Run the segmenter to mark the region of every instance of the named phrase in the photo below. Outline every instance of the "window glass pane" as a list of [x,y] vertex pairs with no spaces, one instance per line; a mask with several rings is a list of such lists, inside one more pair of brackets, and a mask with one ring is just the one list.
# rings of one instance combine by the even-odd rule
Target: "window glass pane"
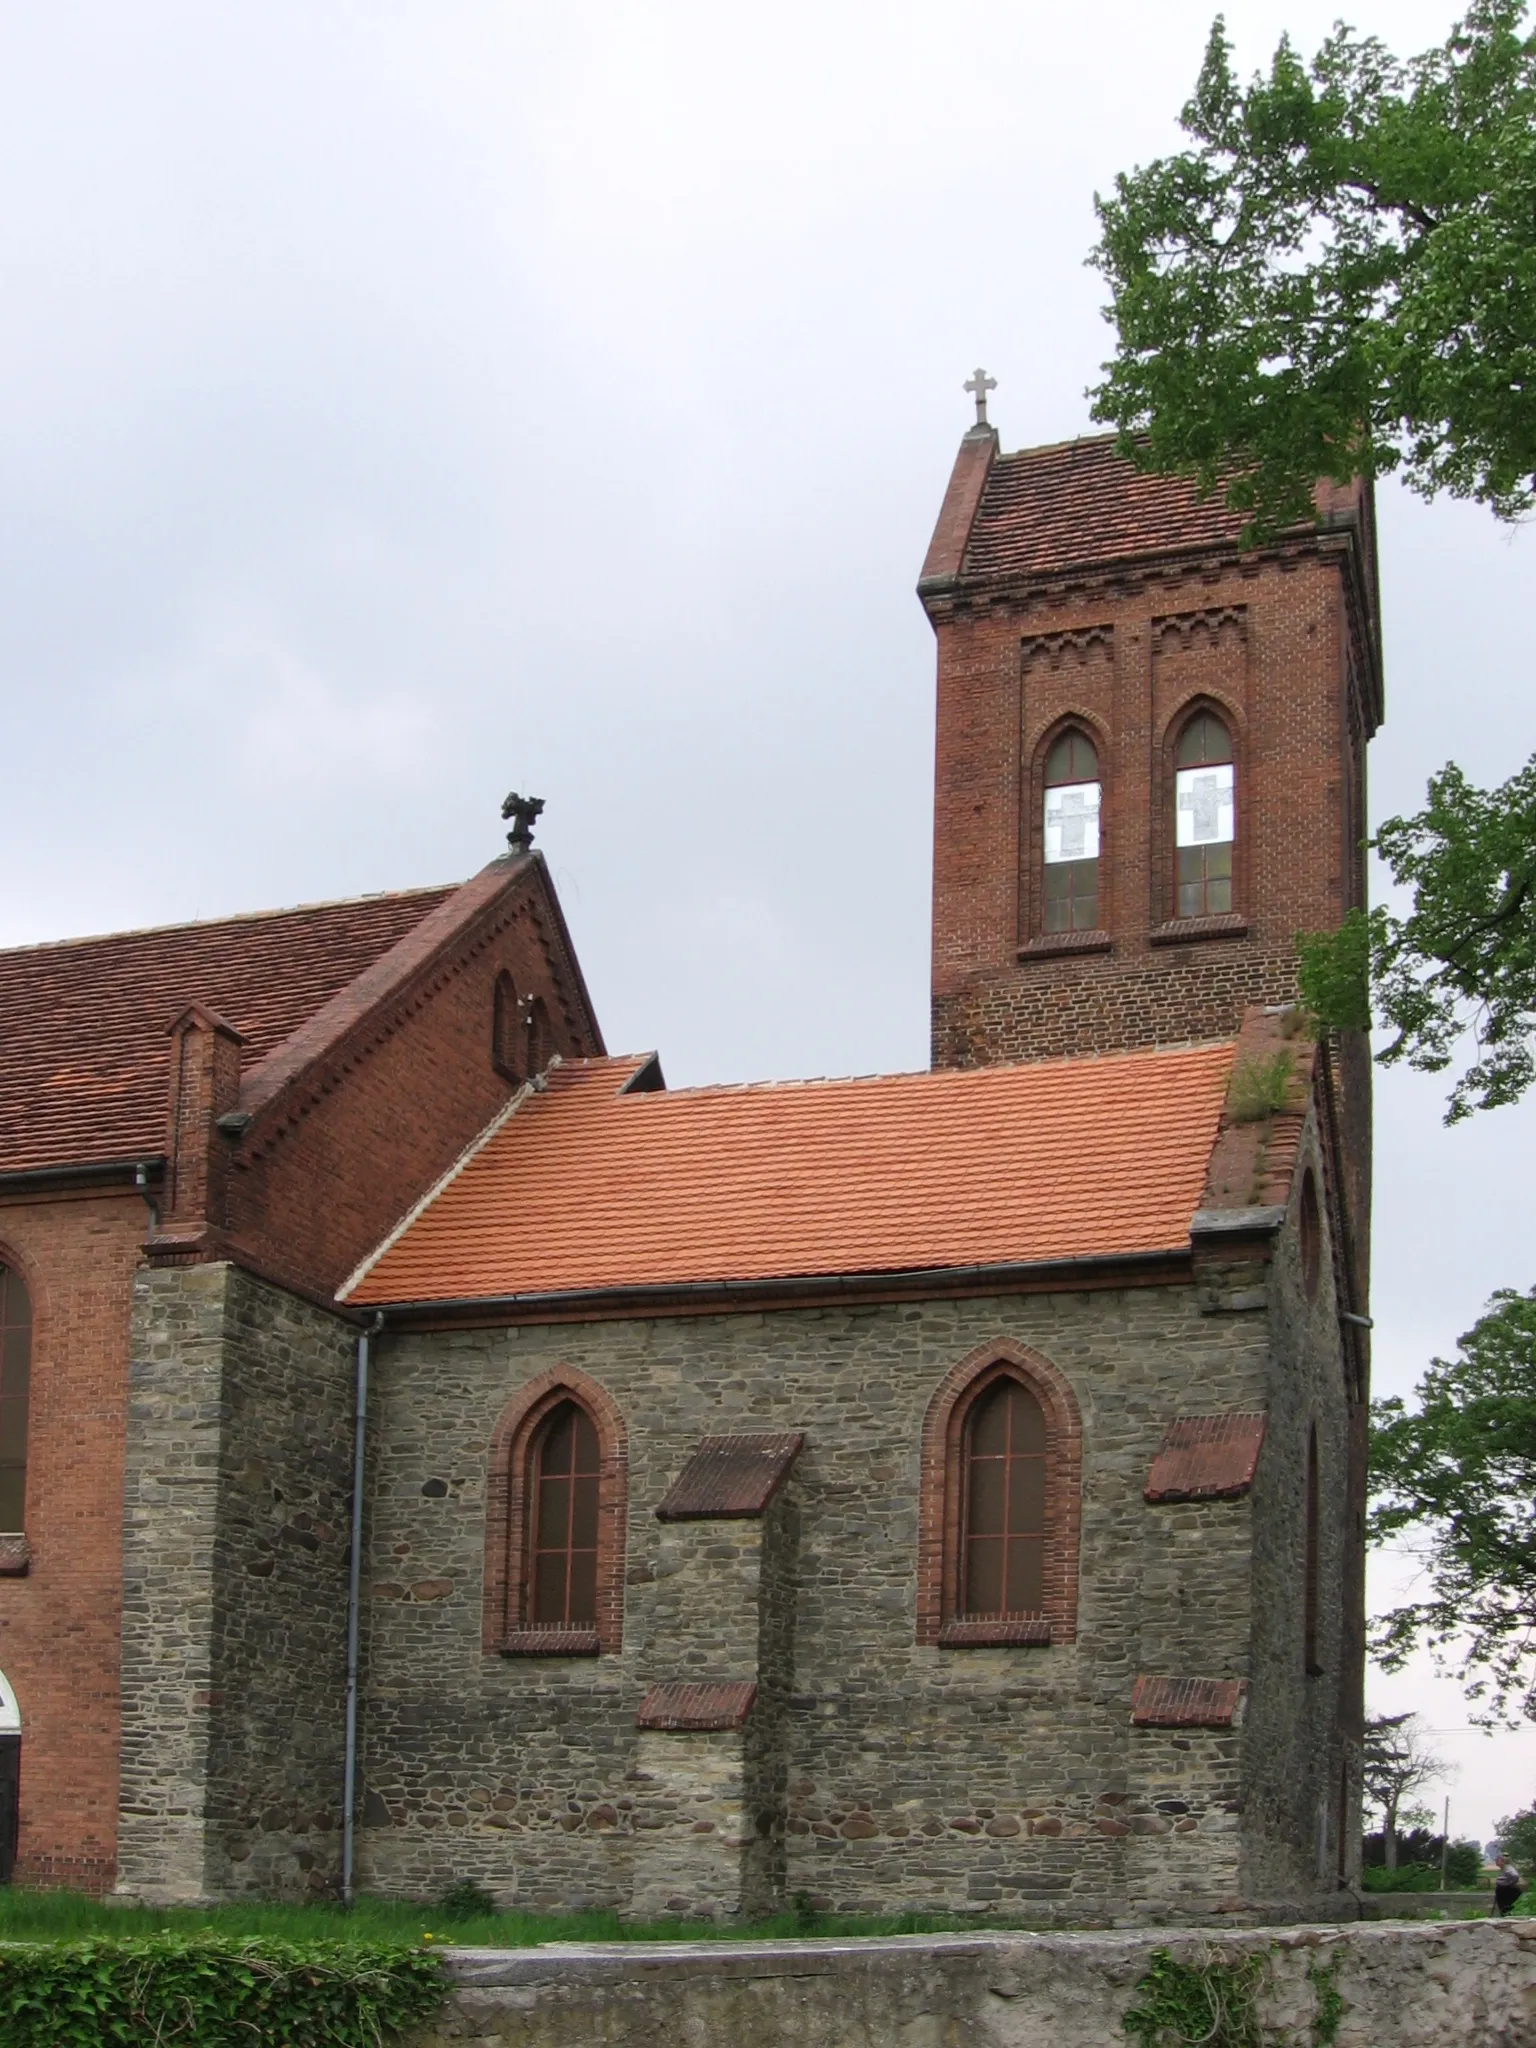
[[597,1542],[598,1504],[598,1480],[594,1477],[581,1477],[574,1482],[571,1529],[571,1542],[576,1549],[595,1549]]
[[1213,845],[1232,841],[1235,830],[1235,788],[1233,767],[1229,763],[1208,767],[1179,769],[1176,775],[1176,843],[1180,848]]
[[563,1478],[544,1479],[539,1483],[536,1531],[536,1547],[541,1550],[566,1549],[569,1539],[570,1482]]
[[1176,753],[1176,766],[1183,767],[1232,760],[1230,737],[1222,721],[1209,712],[1202,712],[1189,722],[1181,734]]
[[562,1552],[541,1554],[537,1557],[535,1565],[532,1606],[532,1618],[535,1623],[564,1622],[567,1556]]
[[574,1624],[592,1625],[596,1618],[596,1552],[587,1551],[574,1554],[571,1559],[568,1619]]
[[1010,1447],[1014,1453],[1043,1453],[1046,1448],[1045,1419],[1039,1403],[1026,1387],[1017,1382],[1011,1382],[1011,1424]]
[[1000,1458],[973,1459],[970,1474],[969,1507],[969,1528],[971,1533],[978,1535],[1000,1534],[1004,1527],[1006,1461]]
[[1041,1457],[1030,1456],[1012,1460],[1008,1507],[1009,1514],[1008,1527],[1011,1535],[1039,1534],[1044,1528],[1045,1506],[1045,1460]]
[[29,1329],[31,1321],[30,1301],[27,1290],[19,1275],[7,1267],[0,1266],[0,1327]]
[[574,1456],[576,1472],[596,1474],[599,1468],[599,1452],[597,1434],[593,1422],[584,1410],[574,1410],[575,1434]]
[[1084,862],[1076,865],[1073,870],[1074,888],[1070,929],[1079,930],[1093,930],[1097,924],[1097,862]]
[[974,1412],[971,1430],[971,1451],[973,1456],[1000,1456],[1006,1453],[1008,1441],[1008,1393],[1011,1382],[1005,1381],[982,1397]]
[[967,1579],[965,1611],[973,1615],[999,1614],[1004,1611],[1002,1584],[1003,1546],[998,1540],[981,1540],[968,1544]]
[[1044,858],[1047,865],[1097,858],[1099,854],[1101,787],[1095,779],[1046,788],[1044,799]]
[[543,1473],[568,1473],[571,1468],[576,1411],[571,1405],[566,1405],[556,1411],[542,1440],[538,1463]]
[[25,1397],[29,1389],[30,1369],[30,1331],[25,1328],[4,1331],[3,1341],[0,1345],[0,1393]]
[[0,1529],[7,1533],[21,1532],[24,1528],[25,1470],[20,1466],[0,1466]]
[[1008,1562],[1007,1567],[1006,1612],[1013,1614],[1040,1613],[1044,1605],[1044,1542],[1039,1536],[1011,1537],[1007,1544]]
[[1048,786],[1062,783],[1093,780],[1097,777],[1097,757],[1095,748],[1083,733],[1073,730],[1064,734],[1053,744],[1048,755],[1044,779]]

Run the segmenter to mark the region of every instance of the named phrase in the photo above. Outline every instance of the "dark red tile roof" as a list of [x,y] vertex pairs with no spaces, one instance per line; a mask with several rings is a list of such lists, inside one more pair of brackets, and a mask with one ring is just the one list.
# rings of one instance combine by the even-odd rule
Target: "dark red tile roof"
[[705,1437],[655,1512],[660,1520],[751,1518],[762,1516],[783,1483],[805,1439],[800,1433],[754,1433]]
[[1252,1486],[1265,1429],[1265,1417],[1260,1414],[1229,1414],[1180,1418],[1171,1423],[1151,1467],[1144,1490],[1145,1501],[1155,1504],[1238,1498]]
[[1220,493],[1202,501],[1191,481],[1141,472],[1116,453],[1115,436],[1096,436],[999,456],[992,465],[963,555],[960,575],[965,579],[1028,575],[1157,552],[1235,544],[1243,519],[1227,508]]
[[0,1171],[104,1162],[163,1151],[170,1021],[194,1000],[219,1013],[243,1035],[242,1066],[248,1072],[454,892],[431,888],[194,924],[0,951]]
[[757,1686],[753,1680],[733,1681],[668,1681],[653,1686],[644,1698],[636,1717],[637,1728],[700,1732],[736,1729],[743,1725],[755,1701]]
[[1140,1674],[1133,1688],[1132,1717],[1133,1725],[1171,1728],[1194,1727],[1227,1728],[1237,1724],[1246,1691],[1245,1681]]

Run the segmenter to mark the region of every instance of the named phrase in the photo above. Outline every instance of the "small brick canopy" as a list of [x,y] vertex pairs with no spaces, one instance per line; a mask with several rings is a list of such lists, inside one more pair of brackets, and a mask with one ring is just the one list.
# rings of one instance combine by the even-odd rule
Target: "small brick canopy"
[[748,1519],[762,1516],[784,1483],[804,1442],[803,1433],[746,1433],[733,1435],[705,1436],[655,1512],[660,1521],[707,1519]]
[[645,1729],[703,1732],[735,1730],[743,1725],[756,1699],[757,1682],[749,1680],[717,1681],[678,1681],[661,1682],[649,1689],[636,1715],[636,1726]]
[[[487,1654],[565,1656],[618,1653],[622,1646],[623,1588],[627,1502],[627,1436],[622,1414],[604,1386],[578,1369],[561,1364],[538,1376],[507,1402],[493,1433],[489,1452],[482,1618],[482,1651]],[[531,1452],[541,1426],[553,1410],[569,1400],[578,1403],[590,1417],[598,1436],[599,1454],[596,1630],[536,1630],[527,1626],[528,1477]]]
[[[1063,1373],[1041,1354],[1004,1336],[974,1348],[950,1370],[931,1399],[922,1429],[919,1507],[916,1637],[919,1644],[947,1647],[1026,1646],[1017,1634],[1021,1617],[975,1621],[960,1615],[961,1466],[965,1426],[971,1408],[1002,1375],[1016,1376],[1039,1401],[1046,1420],[1048,1470],[1043,1615],[1027,1618],[1026,1626],[1044,1625],[1046,1643],[1068,1642],[1076,1636],[1081,1515],[1082,1423],[1077,1401]],[[1041,1643],[1042,1635],[1030,1634],[1028,1645]]]
[[1246,1681],[1139,1674],[1133,1688],[1131,1720],[1135,1726],[1171,1728],[1230,1728],[1240,1725],[1247,1691]]
[[1143,1497],[1150,1505],[1240,1498],[1248,1492],[1253,1482],[1265,1432],[1265,1418],[1261,1413],[1180,1417],[1170,1424],[1148,1474]]

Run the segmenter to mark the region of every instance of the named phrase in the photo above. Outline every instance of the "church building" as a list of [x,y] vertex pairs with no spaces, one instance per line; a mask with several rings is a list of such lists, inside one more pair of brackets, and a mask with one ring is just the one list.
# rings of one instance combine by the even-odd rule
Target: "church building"
[[931,1071],[865,1079],[670,1090],[657,1053],[607,1054],[524,806],[509,853],[462,887],[0,954],[0,1844],[21,1882],[72,1883],[158,1901],[369,1891],[424,1899],[467,1877],[509,1906],[751,1918],[800,1895],[837,1910],[945,1909],[1051,1922],[1330,1914],[1358,1874],[1370,1112],[1364,1042],[1313,1036],[1295,1001],[1295,941],[1363,901],[1364,750],[1382,710],[1370,495],[1323,488],[1315,524],[1247,549],[1231,514],[1089,439],[1006,456],[984,421],[964,436],[918,588],[938,641]]

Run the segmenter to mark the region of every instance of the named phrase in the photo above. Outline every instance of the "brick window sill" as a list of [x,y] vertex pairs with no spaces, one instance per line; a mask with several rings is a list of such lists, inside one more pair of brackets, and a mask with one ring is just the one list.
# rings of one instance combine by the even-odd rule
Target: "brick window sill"
[[999,1619],[966,1620],[958,1619],[943,1623],[939,1633],[939,1646],[947,1648],[986,1647],[1049,1647],[1053,1641],[1052,1624],[1045,1617],[1013,1620]]
[[600,1655],[602,1646],[597,1630],[569,1629],[512,1630],[506,1637],[501,1647],[504,1655],[515,1657],[583,1657]]
[[1238,938],[1246,936],[1249,928],[1247,919],[1238,912],[1210,916],[1170,920],[1153,929],[1149,936],[1149,943],[1154,946],[1174,945],[1209,939]]
[[1017,947],[1017,957],[1021,960],[1049,958],[1067,955],[1103,953],[1112,950],[1112,937],[1108,931],[1090,930],[1040,934]]
[[28,1574],[31,1557],[30,1546],[24,1533],[17,1532],[0,1533],[0,1577],[20,1577]]

